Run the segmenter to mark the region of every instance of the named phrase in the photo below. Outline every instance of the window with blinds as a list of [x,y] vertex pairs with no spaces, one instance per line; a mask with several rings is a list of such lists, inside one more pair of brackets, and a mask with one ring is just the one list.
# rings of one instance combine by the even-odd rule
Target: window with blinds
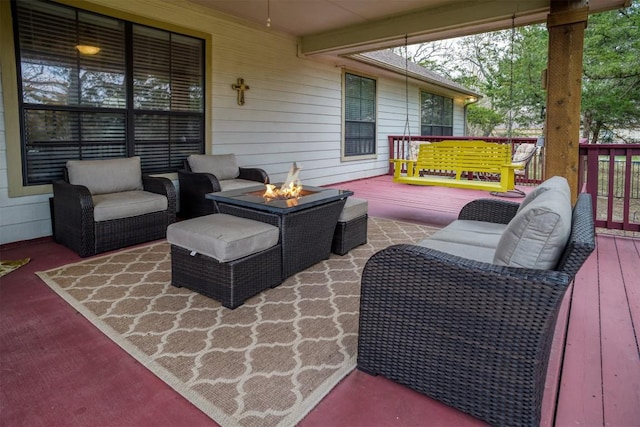
[[453,99],[425,92],[421,92],[421,135],[428,136],[449,136],[453,135]]
[[345,130],[344,153],[345,157],[353,156],[370,155],[376,153],[376,80],[352,74],[345,73]]
[[[101,159],[139,155],[144,173],[160,173],[177,171],[188,154],[204,153],[204,40],[84,11],[70,7],[38,0],[17,0],[13,5],[19,86],[24,185],[46,184],[62,177],[64,164],[71,159]],[[81,53],[82,46],[94,48],[94,52]]]

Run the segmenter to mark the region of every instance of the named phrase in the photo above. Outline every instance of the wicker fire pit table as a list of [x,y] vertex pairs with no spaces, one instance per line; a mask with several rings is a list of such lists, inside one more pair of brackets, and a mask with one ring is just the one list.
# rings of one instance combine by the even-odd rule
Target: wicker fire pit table
[[260,221],[279,227],[282,252],[282,273],[283,279],[307,268],[325,259],[329,258],[334,231],[340,214],[348,197],[353,195],[353,191],[307,186],[303,186],[301,195],[294,199],[268,199],[263,197],[265,185],[206,194],[207,198],[213,200],[217,205],[219,212]]

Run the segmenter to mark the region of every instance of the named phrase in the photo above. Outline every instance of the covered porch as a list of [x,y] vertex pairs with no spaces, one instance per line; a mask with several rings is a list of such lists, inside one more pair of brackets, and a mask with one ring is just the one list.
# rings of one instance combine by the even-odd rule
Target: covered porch
[[[407,77],[404,66],[362,58],[364,53],[385,48],[432,41],[532,24],[546,23],[550,37],[547,100],[546,151],[545,177],[559,175],[567,178],[574,192],[578,191],[580,76],[583,34],[588,15],[629,6],[631,0],[593,0],[551,1],[547,0],[462,2],[434,0],[415,0],[399,2],[375,2],[315,0],[303,8],[286,0],[221,0],[163,1],[141,0],[133,2],[58,0],[61,4],[135,23],[195,35],[205,42],[203,82],[206,88],[202,100],[205,113],[201,133],[196,139],[204,153],[236,153],[242,166],[263,166],[274,181],[282,180],[293,160],[303,164],[308,185],[325,185],[334,182],[365,178],[385,173],[390,155],[386,140],[388,136],[401,134],[407,113],[414,129],[419,128],[419,98],[421,91],[435,91],[440,96],[452,96],[446,83],[442,87],[412,72]],[[0,242],[8,243],[51,235],[51,222],[48,199],[52,191],[48,182],[26,183],[26,157],[43,155],[39,147],[26,150],[21,135],[14,35],[11,26],[11,9],[6,2],[2,10],[2,88],[4,129],[0,143],[5,159],[0,168],[7,176],[0,184],[0,212],[4,218]],[[342,81],[351,73],[363,78],[374,77],[378,83],[375,132],[365,156],[346,153]],[[455,95],[454,134],[462,134],[464,109],[470,99]],[[251,89],[246,94],[246,104],[237,102],[239,94],[233,87],[241,77]],[[175,167],[159,171],[176,181]],[[127,140],[129,154],[133,152],[133,142]],[[55,161],[64,161],[66,155],[61,154]],[[54,146],[56,138],[44,142]]]
[[[2,366],[12,368],[2,373],[2,423],[8,425],[216,425],[212,421],[112,342],[42,283],[33,273],[80,260],[77,255],[46,238],[3,246],[3,258],[32,257],[30,263],[2,279],[0,294],[3,315],[0,330],[3,346],[13,351],[2,351]],[[542,411],[542,426],[585,425],[636,425],[640,415],[637,403],[640,398],[639,380],[640,362],[637,337],[640,326],[640,294],[636,286],[640,262],[640,238],[634,232],[624,236],[598,232],[597,248],[580,271],[564,302],[553,345]],[[482,422],[383,378],[353,371],[301,422],[302,426],[342,425],[347,426],[435,425],[480,426]],[[336,184],[331,186],[353,190],[356,197],[367,199],[371,216],[442,227],[455,219],[461,207],[470,200],[487,197],[487,193],[470,190],[392,184],[390,175]]]
[[[243,2],[147,2],[113,3],[108,0],[89,1],[99,10],[118,9],[120,13],[139,14],[145,5],[157,19],[214,32],[211,91],[216,98],[206,128],[206,152],[237,152],[246,164],[267,165],[275,180],[284,174],[291,160],[306,159],[314,186],[383,174],[389,158],[383,135],[398,133],[405,113],[397,113],[387,128],[381,126],[376,158],[350,162],[340,162],[340,70],[346,62],[354,66],[343,54],[402,44],[408,31],[414,42],[509,27],[514,13],[508,2],[406,2],[415,6],[429,6],[420,12],[386,10],[362,24],[351,23],[347,31],[337,25],[341,14],[317,15],[303,9],[302,15],[336,25],[317,34],[304,34],[278,26],[285,22],[306,26],[302,21],[272,11],[273,27],[279,31],[255,42],[264,34],[264,12],[260,12],[249,26],[246,22],[257,9]],[[31,263],[3,278],[0,290],[2,347],[2,379],[2,425],[214,425],[213,421],[134,360],[46,287],[33,273],[80,260],[77,255],[44,236],[31,241],[36,223],[38,237],[49,233],[48,198],[51,190],[26,188],[15,171],[21,165],[15,111],[5,109],[6,161],[2,169],[9,177],[0,187],[8,196],[2,198],[3,227],[13,238],[2,248],[3,258],[31,257]],[[564,303],[565,322],[558,323],[543,410],[543,425],[636,425],[640,417],[638,337],[640,301],[637,285],[640,245],[637,235],[601,235],[597,236],[598,247],[579,274]],[[353,371],[312,411],[300,425],[384,426],[389,425],[482,425],[479,421],[389,381]],[[371,216],[437,226],[449,224],[467,201],[487,195],[475,191],[394,186],[387,175],[336,184],[369,201]],[[566,55],[567,61],[555,61],[549,71],[549,114],[556,122],[547,124],[549,145],[557,162],[546,165],[546,175],[565,175],[577,192],[579,152],[578,148],[579,100],[574,91],[579,70],[575,56]],[[522,1],[516,21],[518,25],[547,21],[555,30],[555,54],[579,51],[587,1]],[[331,81],[327,90],[333,94],[330,111],[314,115],[331,123],[301,122],[296,113],[301,99],[319,98],[299,81],[295,96],[284,81],[276,97],[253,83],[260,80],[264,89],[270,82],[260,74],[264,68],[277,75],[280,62],[286,62],[288,75],[314,76],[318,81]],[[247,107],[236,107],[236,94],[229,85],[239,76],[251,77],[252,93]],[[628,5],[628,1],[590,1],[591,12]],[[231,17],[209,19],[208,3],[217,4],[219,10]],[[190,3],[199,4],[198,8],[175,14],[176,9]],[[404,84],[395,72],[395,91],[403,95]],[[291,111],[275,114],[274,99]],[[399,103],[384,106],[389,112],[402,111]],[[16,102],[3,82],[4,98]],[[14,83],[7,68],[3,68],[3,79]],[[463,14],[453,5],[474,6]],[[234,3],[239,8],[225,11],[222,5]],[[252,111],[254,100],[264,103]],[[464,22],[461,17],[476,17]]]

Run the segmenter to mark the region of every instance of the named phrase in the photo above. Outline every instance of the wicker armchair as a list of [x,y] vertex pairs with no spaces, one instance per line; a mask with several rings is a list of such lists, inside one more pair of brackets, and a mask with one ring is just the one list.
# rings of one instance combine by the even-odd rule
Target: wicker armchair
[[138,157],[124,159],[69,161],[65,170],[65,180],[54,181],[52,202],[54,241],[69,247],[82,257],[166,237],[167,226],[176,220],[176,192],[171,180],[166,178],[145,176],[141,174],[140,161]]
[[268,174],[261,168],[246,168],[237,166],[236,159],[232,153],[227,155],[193,155],[184,160],[184,169],[178,171],[179,183],[180,217],[185,219],[212,214],[217,212],[214,201],[205,198],[206,194],[214,192],[270,183]]
[[[377,253],[368,260],[362,275],[358,367],[362,371],[386,377],[494,425],[517,426],[537,426],[540,422],[542,400],[551,345],[558,313],[565,291],[595,246],[593,215],[590,195],[582,193],[573,209],[570,238],[555,270],[544,270],[509,267],[474,261],[421,246],[404,244],[392,246]],[[518,205],[509,201],[489,199],[471,202],[461,213],[460,219],[466,219],[507,223],[516,212]]]

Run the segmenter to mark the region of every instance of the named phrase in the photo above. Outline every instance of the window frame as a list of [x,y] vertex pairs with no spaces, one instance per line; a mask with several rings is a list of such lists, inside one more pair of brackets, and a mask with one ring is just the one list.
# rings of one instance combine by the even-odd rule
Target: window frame
[[[22,138],[20,125],[19,84],[20,80],[17,71],[17,55],[11,2],[0,2],[0,41],[3,47],[0,57],[2,68],[2,95],[4,102],[5,131],[8,184],[9,197],[18,197],[35,195],[52,194],[52,184],[23,185],[23,156]],[[211,66],[211,53],[212,35],[208,33],[120,11],[104,6],[70,0],[57,0],[61,5],[73,7],[83,11],[100,14],[108,17],[127,21],[133,24],[141,25],[182,35],[204,39],[204,69],[203,82],[205,90],[203,98],[203,113],[204,117],[203,140],[203,150],[205,154],[211,154],[211,132],[212,120],[209,113],[211,109],[211,90],[212,85]],[[178,178],[175,171],[165,173],[153,173],[154,176],[164,176],[174,180]]]
[[[361,73],[343,69],[342,78],[342,126],[341,147],[341,161],[352,161],[372,159],[376,159],[378,154],[378,118],[379,94],[378,79],[377,77]],[[373,122],[374,126],[373,149],[373,153],[362,154],[358,155],[346,155],[346,140],[347,116],[346,112],[347,104],[347,75],[350,75],[375,81],[375,90],[374,107],[375,119]]]
[[[420,115],[419,116],[419,127],[421,136],[453,136],[455,113],[455,98],[436,93],[430,92],[428,90],[420,89],[419,100]],[[443,123],[434,123],[426,124],[422,122],[424,109],[423,94],[429,95],[432,97],[437,97],[443,99],[442,107],[440,113],[441,117],[444,117],[446,110],[444,100],[450,100],[450,120],[451,124],[447,125]],[[425,126],[438,127],[441,129],[450,127],[451,133],[447,134],[441,133],[438,135],[434,135],[433,133],[427,134],[422,133]]]

